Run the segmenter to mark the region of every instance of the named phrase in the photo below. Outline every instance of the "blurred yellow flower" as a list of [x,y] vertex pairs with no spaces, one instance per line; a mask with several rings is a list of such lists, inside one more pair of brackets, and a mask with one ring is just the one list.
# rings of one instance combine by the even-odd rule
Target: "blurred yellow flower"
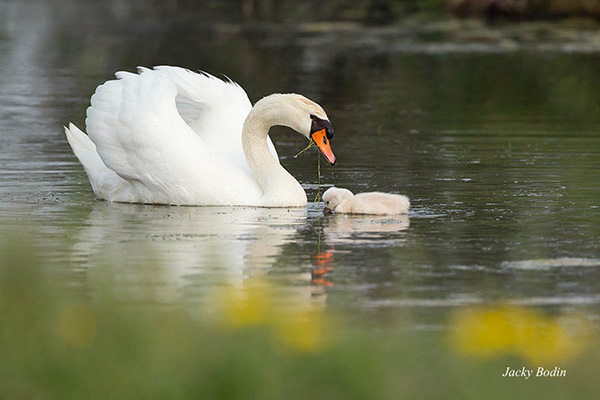
[[70,305],[61,311],[59,318],[58,335],[66,343],[77,348],[84,348],[89,346],[93,341],[95,336],[97,325],[97,318],[89,308],[81,305]]
[[225,289],[220,297],[223,303],[223,320],[228,327],[237,328],[252,326],[264,325],[273,311],[272,307],[273,297],[272,290],[270,286],[261,281],[250,281],[249,279],[243,288],[239,288],[231,286]]
[[293,310],[288,316],[281,315],[275,322],[278,334],[283,343],[296,350],[302,352],[309,352],[322,349],[326,343],[326,338],[324,330],[324,319],[320,310],[307,308]]
[[284,294],[278,291],[271,285],[261,280],[247,280],[242,287],[227,287],[218,298],[222,303],[223,312],[221,316],[224,326],[230,329],[238,329],[255,326],[263,326],[271,329],[279,340],[291,349],[302,352],[317,351],[323,347],[324,333],[324,317],[321,310],[315,307],[307,306],[285,306],[289,302]]
[[547,316],[529,308],[508,305],[491,306],[457,311],[452,318],[452,340],[456,348],[464,354],[485,357],[489,357],[507,354],[516,354],[534,363],[562,361],[576,356],[589,346],[592,332],[587,321],[583,318],[559,316],[555,317]]

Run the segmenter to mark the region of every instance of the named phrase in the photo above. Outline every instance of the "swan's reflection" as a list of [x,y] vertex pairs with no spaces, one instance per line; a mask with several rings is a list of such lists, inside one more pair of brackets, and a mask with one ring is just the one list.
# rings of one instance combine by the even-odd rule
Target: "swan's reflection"
[[[348,216],[336,215],[321,219],[313,209],[277,209],[242,207],[175,207],[117,204],[99,202],[94,204],[82,229],[78,231],[72,253],[77,265],[81,265],[93,282],[102,282],[94,278],[96,272],[87,266],[112,265],[111,273],[115,275],[110,283],[126,293],[142,291],[153,285],[162,302],[177,298],[198,299],[218,285],[227,284],[242,285],[247,278],[265,278],[272,267],[281,257],[286,245],[301,238],[299,230],[309,228],[320,238],[311,257],[297,257],[292,254],[291,261],[303,265],[292,265],[294,272],[287,274],[285,289],[296,304],[325,305],[328,287],[333,285],[336,247],[348,244],[375,245],[403,240],[403,231],[408,227],[408,217]],[[158,266],[161,273],[142,281],[133,271],[148,270]]]
[[73,253],[85,265],[113,265],[121,271],[127,272],[130,265],[146,265],[149,260],[157,260],[164,270],[161,275],[162,283],[178,291],[191,287],[204,287],[225,282],[239,285],[247,277],[265,275],[282,251],[283,246],[292,240],[298,229],[306,224],[307,209],[276,209],[241,207],[167,207],[161,206],[117,204],[101,202],[94,204],[84,228],[78,234]]

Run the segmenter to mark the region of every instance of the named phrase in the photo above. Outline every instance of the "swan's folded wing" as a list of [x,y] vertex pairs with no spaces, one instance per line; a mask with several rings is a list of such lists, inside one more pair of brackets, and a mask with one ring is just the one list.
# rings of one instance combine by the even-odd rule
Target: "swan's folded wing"
[[[155,72],[167,77],[177,86],[176,107],[183,120],[215,151],[240,165],[248,167],[241,145],[241,135],[244,122],[252,107],[251,103],[244,89],[236,83],[230,80],[225,81],[204,72],[197,73],[179,67],[165,66],[154,67]],[[278,156],[270,138],[268,138],[268,144],[272,154],[278,161]]]
[[255,181],[244,178],[246,173],[234,164],[225,161],[213,152],[206,142],[187,125],[177,110],[175,101],[178,91],[175,83],[167,77],[150,70],[142,70],[139,75],[125,72],[116,73],[118,80],[108,81],[97,88],[87,112],[86,124],[89,136],[96,146],[99,155],[107,167],[131,183],[138,192],[137,198],[155,202],[178,204],[191,204],[190,199],[200,199],[199,203],[219,204],[219,198],[223,196],[224,182],[243,182],[249,187],[237,187],[251,197],[261,190]]

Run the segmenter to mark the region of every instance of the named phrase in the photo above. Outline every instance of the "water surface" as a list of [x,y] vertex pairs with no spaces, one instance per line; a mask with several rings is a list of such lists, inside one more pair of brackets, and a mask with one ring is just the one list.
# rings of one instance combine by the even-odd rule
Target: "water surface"
[[[593,51],[566,51],[562,46],[508,46],[491,43],[449,44],[419,39],[408,47],[367,29],[360,35],[302,32],[283,25],[237,24],[200,20],[170,20],[150,6],[144,14],[107,4],[54,8],[44,2],[5,2],[0,7],[0,237],[20,231],[39,248],[47,262],[81,294],[90,297],[103,284],[100,271],[107,265],[118,266],[122,294],[133,299],[140,288],[157,287],[162,302],[181,298],[192,306],[215,286],[256,277],[273,280],[288,288],[297,302],[344,309],[357,316],[384,318],[397,315],[408,318],[411,329],[439,329],[449,309],[502,300],[554,310],[577,310],[597,321],[600,298],[600,76],[600,53]],[[272,92],[300,92],[326,108],[337,134],[332,145],[339,162],[334,168],[322,163],[322,188],[335,184],[357,192],[377,190],[406,194],[414,206],[408,217],[322,216],[322,204],[312,203],[305,209],[277,210],[236,207],[171,207],[117,204],[96,201],[83,171],[64,138],[62,126],[72,121],[84,128],[85,111],[94,88],[117,70],[172,63],[228,76],[243,85],[253,102]],[[311,200],[318,189],[316,152],[292,157],[306,145],[303,138],[284,128],[271,131],[284,165],[304,185]],[[136,280],[133,272],[149,268],[150,260],[158,260],[163,273],[148,281]],[[310,272],[325,265],[334,270],[317,278]]]

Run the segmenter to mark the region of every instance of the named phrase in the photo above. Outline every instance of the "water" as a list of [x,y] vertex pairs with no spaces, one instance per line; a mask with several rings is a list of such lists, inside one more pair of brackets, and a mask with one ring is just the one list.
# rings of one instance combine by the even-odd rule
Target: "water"
[[[53,7],[45,2],[1,2],[0,8],[0,237],[19,231],[40,250],[55,274],[67,277],[69,289],[90,297],[103,283],[100,270],[110,264],[118,266],[120,291],[134,300],[140,288],[156,287],[161,303],[181,299],[193,306],[216,286],[257,276],[277,282],[294,294],[294,301],[347,310],[351,315],[381,318],[400,315],[408,320],[409,329],[443,330],[446,313],[456,307],[502,301],[554,310],[578,310],[597,322],[600,299],[600,90],[600,51],[542,42],[508,46],[504,43],[452,43],[412,38],[410,32],[392,33],[374,28],[361,34],[256,23],[240,25],[216,22],[205,17],[169,19],[178,10],[159,10],[159,6],[128,8],[111,1],[104,4],[66,2],[69,7]],[[322,165],[323,188],[334,184],[357,192],[377,190],[401,193],[411,197],[413,208],[408,217],[322,216],[320,204],[310,204],[307,209],[277,210],[231,207],[170,207],[112,204],[95,200],[87,179],[64,137],[62,126],[72,120],[81,127],[93,89],[117,70],[170,63],[227,75],[244,86],[252,101],[273,92],[299,92],[325,106],[337,133],[332,145],[339,162],[335,167]],[[317,190],[316,152],[292,157],[305,146],[305,140],[284,128],[271,131],[284,165],[304,186],[311,199]],[[149,280],[138,280],[132,271],[144,270],[158,258],[162,273]],[[312,268],[334,268],[324,276],[311,275]]]

